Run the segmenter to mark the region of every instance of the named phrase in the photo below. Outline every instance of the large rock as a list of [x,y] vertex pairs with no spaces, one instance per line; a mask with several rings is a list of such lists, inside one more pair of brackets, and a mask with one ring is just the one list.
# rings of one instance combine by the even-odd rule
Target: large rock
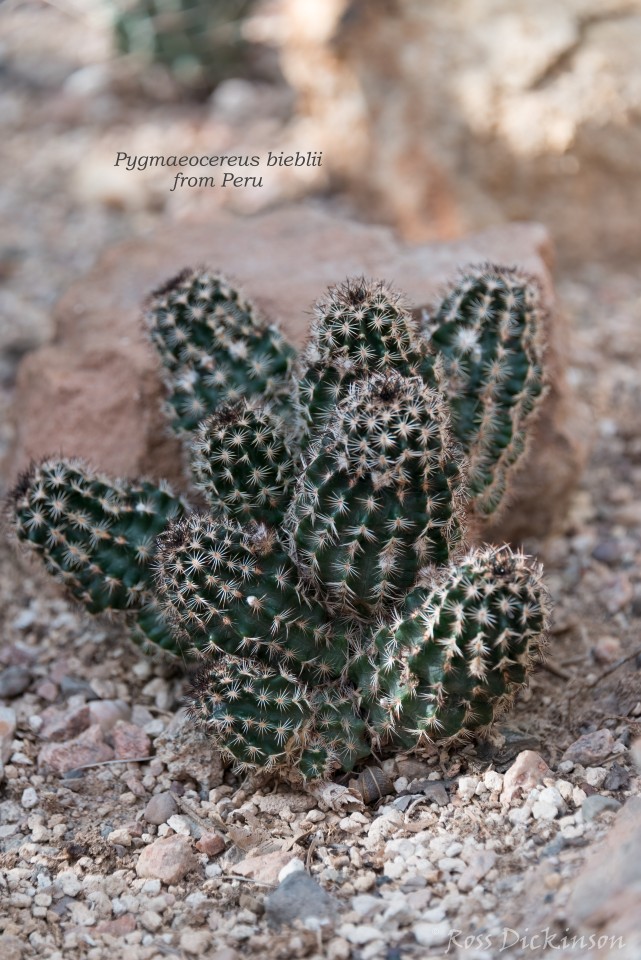
[[536,217],[550,226],[562,256],[576,261],[605,252],[637,258],[641,247],[637,215],[641,198],[641,125],[639,121],[641,14],[636,0],[497,0],[432,3],[413,0],[279,0],[285,14],[281,58],[285,75],[298,96],[298,118],[289,134],[292,148],[313,138],[323,148],[323,165],[316,171],[325,184],[338,177],[368,216],[398,225],[406,235],[423,239],[457,234],[504,220]]
[[[16,404],[16,442],[7,470],[12,477],[32,459],[49,453],[81,456],[115,474],[163,476],[182,486],[185,482],[179,444],[168,432],[160,409],[162,393],[154,353],[144,337],[139,319],[141,301],[150,290],[187,264],[208,262],[236,278],[267,314],[279,319],[287,336],[299,346],[306,336],[311,305],[327,286],[355,273],[385,277],[405,291],[418,308],[427,304],[462,265],[487,260],[519,266],[538,276],[551,309],[553,297],[549,270],[552,250],[545,230],[537,224],[512,224],[454,242],[416,246],[402,245],[386,228],[366,226],[336,218],[312,209],[293,207],[251,219],[221,218],[211,224],[185,224],[112,248],[86,277],[77,282],[61,300],[55,312],[57,342],[26,357],[19,370]],[[548,335],[551,388],[540,416],[527,459],[516,478],[513,505],[498,529],[487,535],[509,538],[545,533],[563,514],[583,461],[585,431],[579,427],[579,411],[564,378],[566,342],[562,315],[551,313]]]
[[616,955],[626,960],[636,960],[641,954],[641,928],[639,924],[641,913],[641,797],[631,796],[618,813],[610,830],[599,846],[589,854],[573,882],[565,913],[573,932],[586,935],[595,930],[602,939],[599,943],[611,948],[597,951],[589,956],[600,959],[615,955],[614,942],[617,948]]

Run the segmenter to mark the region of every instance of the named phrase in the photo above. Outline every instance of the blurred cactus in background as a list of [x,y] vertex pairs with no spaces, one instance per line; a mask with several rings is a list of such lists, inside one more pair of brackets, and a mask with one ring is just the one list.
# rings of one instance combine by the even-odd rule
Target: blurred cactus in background
[[223,79],[246,71],[248,45],[243,33],[243,21],[253,7],[255,0],[117,0],[117,10],[114,27],[117,46],[121,53],[131,55],[143,66],[157,64],[166,68],[181,88],[193,91],[211,89]]

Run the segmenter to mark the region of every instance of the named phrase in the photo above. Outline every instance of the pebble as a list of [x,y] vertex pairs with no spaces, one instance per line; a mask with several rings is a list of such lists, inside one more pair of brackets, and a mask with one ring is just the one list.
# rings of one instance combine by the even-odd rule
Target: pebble
[[612,566],[617,565],[622,559],[625,553],[625,546],[621,541],[614,538],[608,538],[599,542],[594,548],[592,552],[592,557],[601,563]]
[[474,776],[465,776],[458,779],[458,795],[465,801],[470,801],[475,794],[479,782],[479,778]]
[[176,800],[173,794],[169,792],[163,792],[153,795],[146,805],[143,816],[146,821],[151,824],[159,825],[167,822],[171,816],[177,813],[178,808]]
[[595,661],[601,665],[607,665],[613,663],[622,656],[622,647],[619,639],[611,636],[604,636],[599,639],[594,646],[592,651]]
[[361,946],[370,942],[383,939],[383,933],[379,928],[371,925],[357,925],[346,923],[340,927],[339,932],[341,936],[345,938],[354,945]]
[[113,750],[104,742],[102,732],[99,726],[93,725],[74,739],[60,743],[47,743],[40,750],[38,756],[38,768],[44,772],[50,772],[61,776],[79,767],[89,764],[99,763],[103,761],[113,759]]
[[305,871],[305,865],[300,858],[294,858],[284,867],[283,867],[279,873],[278,878],[279,884],[288,876],[298,871]]
[[336,915],[340,908],[338,903],[304,870],[297,869],[282,880],[276,889],[265,900],[265,913],[270,926],[278,927],[285,923],[291,923],[295,920],[300,920],[315,928],[329,923]]
[[158,879],[162,882],[169,885],[178,883],[197,863],[189,839],[180,835],[174,835],[169,837],[159,838],[143,849],[136,865],[136,872],[139,878],[147,878]]
[[209,948],[211,941],[211,933],[207,930],[199,930],[187,928],[181,931],[179,942],[180,948],[188,954],[197,956],[203,954]]
[[12,623],[13,628],[17,630],[27,630],[36,620],[36,612],[31,609],[24,609],[14,619]]
[[8,699],[17,697],[25,691],[30,685],[32,678],[30,671],[22,666],[10,666],[4,670],[0,671],[0,699]]
[[128,721],[131,714],[131,708],[124,700],[93,700],[89,705],[92,724],[98,724],[104,732],[110,731],[114,726],[118,720]]
[[24,809],[32,809],[38,805],[39,799],[36,791],[33,786],[25,788],[21,797],[21,803]]
[[563,760],[568,760],[586,766],[593,766],[598,765],[613,753],[615,742],[614,737],[609,729],[601,729],[584,735],[573,742],[563,755]]
[[95,926],[96,933],[106,934],[113,937],[122,937],[134,932],[136,928],[136,920],[133,914],[127,913],[115,919],[105,920]]
[[149,736],[138,727],[126,721],[120,719],[115,722],[111,734],[113,742],[115,757],[119,759],[132,760],[150,756],[151,742]]
[[12,744],[16,729],[17,720],[15,711],[11,708],[0,706],[0,763],[6,762],[10,759],[12,752]]
[[412,931],[418,944],[425,947],[432,947],[441,946],[449,942],[451,934],[451,924],[446,920],[436,923],[431,923],[421,922],[414,924]]
[[630,783],[630,773],[622,766],[614,761],[607,774],[603,784],[606,790],[612,791],[616,791],[627,788]]
[[43,722],[39,732],[40,738],[47,741],[59,742],[75,738],[89,727],[91,722],[91,716],[89,706],[85,704],[81,704],[62,709],[51,707],[45,709],[40,715]]
[[88,681],[68,675],[63,675],[59,681],[60,692],[64,699],[68,699],[73,696],[80,694],[88,701],[96,699],[97,695]]
[[[541,790],[532,807],[532,814],[535,819],[541,819],[550,820],[554,819],[565,810],[565,804],[560,792],[556,787],[547,787]],[[553,811],[550,816],[550,810]]]
[[614,798],[596,794],[594,794],[585,798],[581,808],[583,819],[586,822],[593,820],[601,813],[608,810],[615,811],[621,809],[621,803]]
[[574,769],[575,765],[572,760],[563,760],[558,763],[557,768],[558,773],[565,775],[571,773]]
[[473,854],[458,881],[457,886],[459,890],[464,893],[469,892],[495,865],[497,858],[496,853],[490,850],[479,850]]
[[585,771],[585,780],[589,785],[598,789],[604,784],[608,772],[606,768],[602,767],[588,767]]
[[192,835],[192,826],[190,820],[186,817],[179,814],[174,814],[167,821],[167,826],[171,828],[176,833],[188,837]]
[[525,750],[520,753],[504,775],[503,788],[500,798],[502,805],[507,806],[520,795],[527,794],[547,777],[552,777],[552,773],[547,764],[539,754],[531,750]]
[[221,853],[225,848],[225,840],[221,834],[214,832],[204,832],[198,840],[195,845],[198,851],[205,854],[209,857],[214,857]]

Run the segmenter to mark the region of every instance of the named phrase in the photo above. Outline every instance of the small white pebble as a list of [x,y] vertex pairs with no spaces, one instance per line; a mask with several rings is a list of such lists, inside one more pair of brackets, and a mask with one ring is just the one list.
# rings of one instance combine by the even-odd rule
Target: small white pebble
[[191,823],[186,817],[179,814],[173,814],[167,821],[167,825],[177,834],[185,836],[191,836]]
[[278,878],[279,883],[283,881],[288,876],[296,872],[305,871],[305,866],[303,861],[298,858],[293,858],[279,871]]
[[22,792],[21,803],[24,809],[32,809],[38,805],[39,800],[35,787],[29,786]]
[[406,864],[401,860],[397,861],[393,861],[385,863],[383,872],[385,876],[391,879],[399,879],[406,871]]
[[479,778],[472,776],[459,777],[458,786],[458,795],[465,801],[469,801],[474,795],[479,782]]
[[490,792],[499,793],[502,791],[503,787],[504,776],[498,772],[493,770],[489,770],[484,775],[483,781],[486,787]]
[[603,767],[587,767],[585,773],[586,782],[590,785],[598,789],[602,786],[607,776],[607,769]]
[[450,935],[450,923],[446,920],[433,924],[422,922],[415,924],[413,928],[414,937],[419,945],[426,947],[442,946],[449,941]]

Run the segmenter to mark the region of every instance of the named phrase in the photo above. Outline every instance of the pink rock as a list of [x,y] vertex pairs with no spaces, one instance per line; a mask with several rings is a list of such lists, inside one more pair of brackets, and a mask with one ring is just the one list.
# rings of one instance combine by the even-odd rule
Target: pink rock
[[133,914],[124,914],[115,919],[107,920],[98,923],[94,928],[95,932],[101,934],[107,934],[114,937],[120,937],[133,932],[136,928],[136,920]]
[[[279,320],[286,336],[299,346],[306,337],[311,305],[328,286],[356,273],[391,278],[420,311],[465,264],[489,261],[517,265],[539,277],[551,308],[550,243],[544,228],[535,224],[508,224],[459,241],[410,247],[398,241],[388,229],[346,221],[306,207],[290,207],[248,220],[221,215],[216,223],[179,224],[144,241],[137,239],[110,250],[87,277],[74,285],[56,307],[57,343],[27,355],[19,367],[15,410],[16,444],[7,462],[11,478],[31,460],[49,450],[84,457],[116,475],[146,474],[184,485],[183,462],[176,439],[169,435],[160,408],[162,392],[156,358],[142,331],[139,306],[147,293],[186,264],[207,262],[237,278],[267,314]],[[497,528],[483,532],[484,537],[512,539],[545,532],[564,514],[586,454],[582,409],[571,394],[565,379],[566,347],[562,315],[549,323],[547,361],[552,381],[525,459],[513,481],[511,505]]]
[[43,722],[39,732],[40,739],[50,741],[63,741],[77,736],[89,727],[91,722],[90,707],[84,704],[80,706],[63,709],[52,707],[45,709],[40,716]]
[[239,863],[233,865],[232,872],[237,875],[267,883],[277,884],[280,871],[292,860],[295,855],[292,851],[277,851],[269,853],[247,857]]
[[8,761],[12,753],[12,744],[17,724],[17,720],[15,711],[8,707],[0,706],[0,765]]
[[51,703],[57,698],[59,691],[58,686],[49,680],[45,680],[36,687],[36,694],[41,698],[46,700]]
[[196,849],[210,857],[218,855],[225,849],[225,842],[223,837],[218,833],[215,832],[211,833],[203,833],[196,845]]
[[151,747],[150,739],[146,733],[138,727],[119,719],[115,724],[111,734],[116,758],[126,760],[132,760],[150,755]]
[[172,836],[157,839],[143,850],[138,860],[136,867],[137,875],[142,878],[158,879],[169,885],[177,883],[191,870],[198,865],[192,849],[191,842],[186,837],[177,834]]
[[534,751],[526,750],[520,753],[512,765],[507,771],[504,778],[503,789],[500,797],[501,803],[507,806],[519,795],[527,795],[529,791],[542,782],[547,777],[553,777],[552,772],[541,756]]
[[613,663],[623,655],[621,642],[617,637],[611,636],[604,636],[599,638],[594,646],[592,651],[595,661],[601,665],[605,665]]
[[90,702],[89,707],[92,724],[98,724],[104,732],[111,730],[115,723],[119,720],[129,720],[131,715],[131,708],[125,701],[119,700],[96,700]]
[[102,732],[99,726],[93,724],[76,738],[60,743],[47,743],[40,749],[38,757],[38,766],[42,773],[50,772],[60,776],[72,770],[85,765],[113,759],[113,750],[104,742]]
[[615,743],[614,737],[610,730],[604,728],[584,735],[577,739],[564,753],[562,759],[567,760],[587,766],[598,765],[612,754]]

